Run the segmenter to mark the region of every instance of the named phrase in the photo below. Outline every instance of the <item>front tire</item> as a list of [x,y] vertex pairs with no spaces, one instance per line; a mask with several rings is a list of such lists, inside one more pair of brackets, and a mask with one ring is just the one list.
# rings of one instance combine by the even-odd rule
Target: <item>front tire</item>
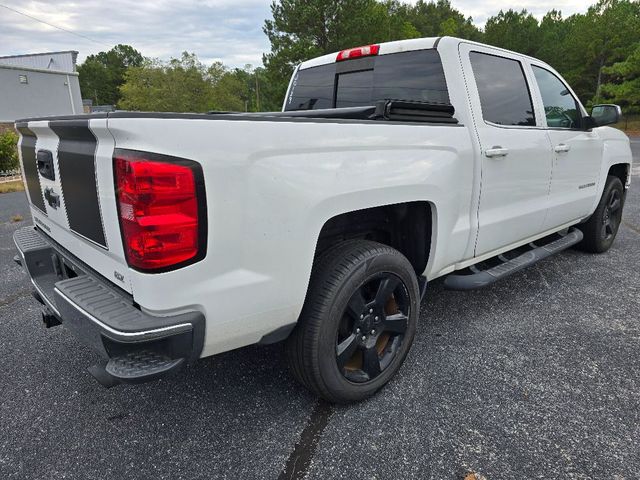
[[584,224],[578,225],[578,228],[583,231],[584,237],[582,241],[578,246],[582,250],[593,253],[602,253],[607,251],[613,244],[622,220],[622,215],[624,200],[624,191],[622,183],[618,177],[608,175],[602,197],[594,213]]
[[339,244],[320,256],[314,265],[306,300],[298,324],[287,342],[287,356],[294,377],[307,388],[326,400],[335,403],[346,403],[360,401],[370,396],[385,385],[399,369],[410,349],[415,333],[419,310],[420,298],[416,274],[408,260],[399,252],[390,247],[372,241],[354,240]]

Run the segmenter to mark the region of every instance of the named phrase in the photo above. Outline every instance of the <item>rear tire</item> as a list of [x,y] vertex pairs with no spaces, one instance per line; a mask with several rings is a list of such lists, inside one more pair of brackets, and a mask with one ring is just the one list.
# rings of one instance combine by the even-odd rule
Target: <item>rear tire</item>
[[290,367],[295,378],[304,386],[329,402],[344,403],[360,401],[370,396],[385,385],[399,369],[409,351],[415,334],[420,302],[419,289],[415,272],[409,261],[399,252],[390,247],[372,241],[352,240],[337,245],[320,256],[314,265],[306,300],[298,323],[288,340],[286,348]]
[[577,247],[582,250],[593,253],[601,253],[605,252],[612,246],[618,231],[622,219],[622,215],[624,200],[624,191],[622,183],[618,177],[608,175],[602,197],[593,215],[584,223],[577,226],[583,233],[584,237],[582,241]]

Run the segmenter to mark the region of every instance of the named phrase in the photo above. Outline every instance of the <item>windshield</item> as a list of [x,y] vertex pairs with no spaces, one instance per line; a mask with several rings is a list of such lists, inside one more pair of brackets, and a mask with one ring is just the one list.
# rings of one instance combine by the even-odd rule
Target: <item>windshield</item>
[[440,56],[435,49],[422,50],[383,55],[327,64],[298,71],[292,82],[284,110],[309,110],[373,105],[380,100],[399,100],[438,103],[450,103]]

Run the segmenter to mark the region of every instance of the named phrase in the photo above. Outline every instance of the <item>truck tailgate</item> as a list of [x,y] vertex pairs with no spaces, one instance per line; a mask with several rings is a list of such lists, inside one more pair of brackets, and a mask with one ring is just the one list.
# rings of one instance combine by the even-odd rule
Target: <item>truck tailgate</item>
[[131,293],[131,286],[126,262],[123,250],[117,213],[113,177],[113,162],[114,140],[107,128],[107,118],[75,119],[63,120],[43,120],[16,123],[20,136],[19,149],[27,194],[36,226],[49,237],[117,286]]

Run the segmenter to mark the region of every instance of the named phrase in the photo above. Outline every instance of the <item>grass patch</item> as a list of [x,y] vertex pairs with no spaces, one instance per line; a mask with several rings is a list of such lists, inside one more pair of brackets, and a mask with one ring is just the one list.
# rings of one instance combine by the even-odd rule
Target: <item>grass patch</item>
[[18,181],[13,181],[4,183],[0,183],[0,194],[3,193],[9,193],[13,192],[24,191],[24,186],[22,181],[20,180],[16,180]]
[[14,214],[16,215],[12,215],[10,220],[14,223],[20,222],[24,220],[23,216],[19,214]]
[[634,115],[629,115],[631,116],[625,117],[619,122],[613,125],[612,126],[628,133],[633,133],[640,134],[640,116]]

